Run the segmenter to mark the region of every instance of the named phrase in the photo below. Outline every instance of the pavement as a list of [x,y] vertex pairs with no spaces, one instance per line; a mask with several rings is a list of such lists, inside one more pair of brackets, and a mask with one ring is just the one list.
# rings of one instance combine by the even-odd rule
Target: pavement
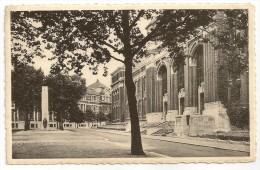
[[[130,133],[115,131],[109,131],[105,130],[80,128],[76,129],[73,128],[62,131],[35,130],[14,132],[12,135],[12,155],[13,159],[28,159],[57,158],[118,158],[153,157],[226,157],[249,156],[249,152],[238,150],[229,150],[230,148],[225,149],[221,148],[204,146],[201,141],[190,141],[187,139],[186,141],[170,137],[142,135],[142,142],[146,155],[138,156],[132,155],[130,154],[131,138]],[[208,141],[204,143],[210,143]],[[197,143],[190,143],[195,142]]]
[[[146,135],[142,135],[142,138],[165,141],[179,143],[187,144],[192,145],[208,147],[221,149],[237,151],[244,152],[250,152],[250,146],[248,142],[232,141],[228,140],[212,139],[207,138],[191,137],[186,137],[188,136],[183,137],[171,136],[172,135],[166,136],[158,136]],[[107,130],[101,129],[103,130],[98,129],[94,129],[97,131],[101,131],[101,132],[117,134],[130,136],[131,134],[128,132],[111,130]]]

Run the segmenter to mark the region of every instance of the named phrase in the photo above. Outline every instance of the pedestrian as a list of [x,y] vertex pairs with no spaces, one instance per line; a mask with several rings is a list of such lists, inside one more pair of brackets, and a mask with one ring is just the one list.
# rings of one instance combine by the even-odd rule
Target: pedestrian
[[43,123],[44,129],[46,129],[47,125],[47,120],[48,119],[44,118]]

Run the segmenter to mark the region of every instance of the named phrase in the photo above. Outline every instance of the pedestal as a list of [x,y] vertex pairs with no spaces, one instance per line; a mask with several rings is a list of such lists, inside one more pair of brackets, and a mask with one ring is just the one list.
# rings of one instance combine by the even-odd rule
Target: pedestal
[[205,109],[202,114],[205,115],[210,115],[214,117],[215,119],[215,132],[219,131],[226,132],[230,131],[231,130],[230,126],[230,122],[229,118],[227,114],[227,110],[223,105],[220,101],[216,101],[218,102],[205,103]]

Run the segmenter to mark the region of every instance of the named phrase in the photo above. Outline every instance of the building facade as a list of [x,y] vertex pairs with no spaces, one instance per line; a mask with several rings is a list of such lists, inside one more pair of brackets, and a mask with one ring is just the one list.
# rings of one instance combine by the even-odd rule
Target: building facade
[[[185,64],[176,71],[173,60],[166,49],[157,48],[158,43],[148,43],[149,53],[133,70],[133,78],[135,83],[137,104],[139,119],[149,123],[158,122],[173,122],[174,126],[174,131],[179,135],[186,134],[211,133],[217,131],[230,131],[230,121],[227,113],[227,109],[224,105],[223,101],[231,102],[236,101],[241,107],[248,108],[249,101],[248,72],[239,75],[233,83],[227,69],[221,67],[223,59],[219,52],[215,50],[210,43],[202,43],[196,40],[192,40],[187,45],[186,52],[189,57],[185,58]],[[112,83],[111,87],[112,93],[112,111],[114,121],[128,121],[129,117],[128,104],[126,96],[126,89],[124,83],[124,67],[120,67],[111,74],[112,78]],[[208,34],[204,32],[203,36],[212,40],[212,37]]]
[[[108,115],[111,111],[111,104],[110,89],[106,86],[97,80],[96,82],[87,87],[87,91],[85,96],[80,100],[78,101],[78,105],[83,112],[87,110],[92,110],[95,115],[101,112]],[[56,119],[53,113],[49,112],[48,89],[47,85],[42,87],[42,91],[41,110],[35,110],[28,115],[30,129],[44,129],[43,121],[45,117],[47,121],[47,128],[57,128],[57,124]],[[12,103],[12,113],[11,117],[12,123],[12,129],[24,129],[25,123],[25,115],[21,112],[15,107],[15,103]],[[78,127],[94,127],[101,126],[105,125],[105,122],[97,123],[99,122],[86,122],[78,124]],[[64,128],[73,128],[77,127],[75,123],[66,120],[63,124]]]
[[97,80],[96,82],[92,84],[87,87],[87,91],[83,98],[82,99],[78,101],[79,108],[84,112],[87,110],[92,110],[93,113],[98,114],[99,112],[103,112],[105,114],[109,114],[111,111],[111,100],[110,89],[106,86]]

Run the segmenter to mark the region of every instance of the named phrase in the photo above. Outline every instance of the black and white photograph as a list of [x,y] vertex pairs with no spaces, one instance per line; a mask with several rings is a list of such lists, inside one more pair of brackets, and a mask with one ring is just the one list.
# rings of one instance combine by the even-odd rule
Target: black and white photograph
[[6,97],[7,159],[10,164],[65,163],[160,163],[195,162],[249,162],[255,160],[255,104],[254,87],[255,83],[254,56],[253,18],[254,8],[250,5],[227,5],[222,6],[204,5],[179,6],[175,5],[149,6],[136,5],[122,6],[58,6],[10,6],[6,8],[5,42],[6,56]]

